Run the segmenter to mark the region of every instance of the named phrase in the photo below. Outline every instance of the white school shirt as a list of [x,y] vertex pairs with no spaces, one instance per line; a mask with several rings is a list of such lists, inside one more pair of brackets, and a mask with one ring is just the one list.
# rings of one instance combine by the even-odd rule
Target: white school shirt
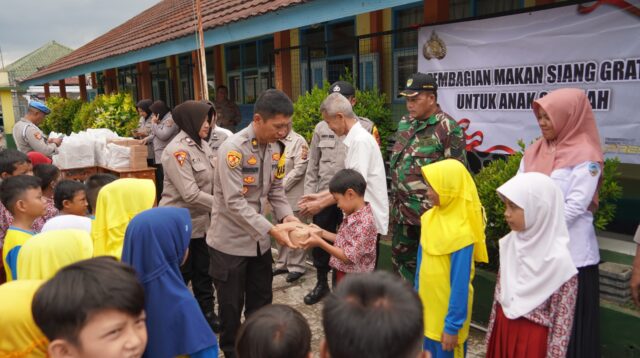
[[377,230],[379,234],[386,235],[388,227],[389,215],[389,205],[387,191],[386,176],[384,164],[379,146],[373,136],[360,125],[357,121],[345,137],[343,142],[347,148],[345,160],[345,168],[352,169],[357,171],[362,174],[366,181],[367,185],[365,193],[365,201],[369,202],[371,206]]
[[[577,268],[598,264],[600,260],[599,249],[593,222],[593,215],[588,209],[598,185],[599,179],[602,173],[599,163],[588,161],[572,167],[566,167],[553,170],[550,176],[563,193],[565,206],[564,213],[570,237],[569,248],[574,263]],[[524,158],[520,164],[519,172],[524,172]]]

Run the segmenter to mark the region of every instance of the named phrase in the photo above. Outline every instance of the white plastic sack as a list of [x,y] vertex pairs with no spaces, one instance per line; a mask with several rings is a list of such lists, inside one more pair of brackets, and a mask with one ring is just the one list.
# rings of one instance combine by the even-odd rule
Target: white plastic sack
[[110,143],[106,145],[108,154],[107,155],[107,166],[111,168],[125,168],[129,167],[130,163],[130,148],[114,144],[115,143]]
[[107,154],[107,140],[112,139],[118,138],[118,135],[109,129],[100,128],[98,129],[88,129],[87,132],[94,140],[94,147],[95,165],[102,166],[107,166],[108,162]]
[[94,144],[93,138],[82,131],[81,133],[72,133],[72,135],[65,137],[58,149],[58,154],[53,156],[53,164],[62,169],[77,168],[93,166],[95,165]]

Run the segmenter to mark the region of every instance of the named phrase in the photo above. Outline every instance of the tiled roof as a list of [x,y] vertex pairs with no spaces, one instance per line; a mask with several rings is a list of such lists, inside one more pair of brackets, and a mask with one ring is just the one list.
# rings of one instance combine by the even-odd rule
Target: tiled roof
[[[163,0],[115,28],[97,38],[28,78],[37,78],[53,73],[118,55],[138,50],[172,40],[189,35],[193,35],[196,29],[195,0]],[[307,1],[308,0],[201,0],[203,27],[204,31],[233,22],[264,14]]]
[[10,64],[6,66],[4,70],[8,72],[12,82],[20,81],[30,76],[35,73],[40,69],[46,67],[62,57],[67,55],[73,51],[72,49],[53,41],[48,43]]

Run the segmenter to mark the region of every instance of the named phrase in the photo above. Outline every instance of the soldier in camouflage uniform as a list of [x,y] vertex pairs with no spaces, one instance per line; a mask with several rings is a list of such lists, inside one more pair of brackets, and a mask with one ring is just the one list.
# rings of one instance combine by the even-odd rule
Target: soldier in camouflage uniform
[[465,140],[462,128],[447,114],[442,111],[437,103],[437,84],[434,76],[417,73],[409,78],[401,95],[406,97],[409,116],[404,116],[399,123],[390,160],[391,182],[391,210],[390,217],[393,227],[392,250],[393,269],[409,282],[413,282],[416,268],[416,257],[420,236],[420,216],[430,208],[426,195],[427,187],[421,173],[421,167],[448,158],[455,158],[466,164]]

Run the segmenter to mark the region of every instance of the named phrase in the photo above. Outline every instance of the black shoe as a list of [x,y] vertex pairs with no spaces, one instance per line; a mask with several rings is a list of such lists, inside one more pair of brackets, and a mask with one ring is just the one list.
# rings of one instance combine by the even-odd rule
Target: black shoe
[[206,319],[214,333],[220,333],[222,326],[222,324],[220,318],[213,312],[209,312],[205,314]]
[[301,272],[291,272],[287,275],[286,282],[291,283],[298,280],[299,279],[305,274]]
[[272,275],[275,276],[283,274],[290,272],[286,269],[280,268],[282,269],[275,269],[272,271]]
[[313,290],[304,297],[304,303],[308,305],[312,305],[317,303],[328,294],[331,292],[326,281],[319,281],[316,285]]

